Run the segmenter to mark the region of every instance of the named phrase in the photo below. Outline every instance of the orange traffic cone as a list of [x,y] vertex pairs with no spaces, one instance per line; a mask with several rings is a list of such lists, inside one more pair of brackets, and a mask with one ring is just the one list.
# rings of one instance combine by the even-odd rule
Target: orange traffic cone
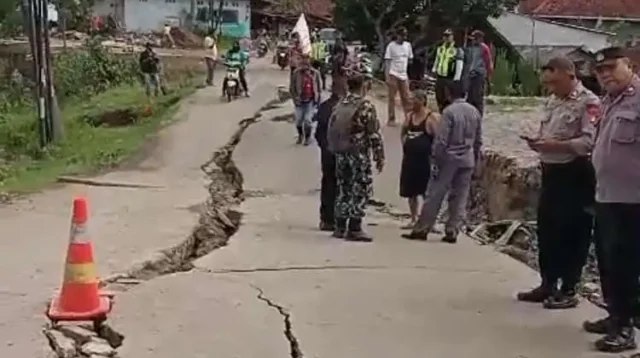
[[86,199],[78,196],[73,203],[73,214],[70,233],[70,238],[61,292],[52,300],[46,315],[53,321],[75,321],[104,320],[111,309],[110,298],[99,294],[99,282],[93,257],[93,248],[87,232],[88,211]]

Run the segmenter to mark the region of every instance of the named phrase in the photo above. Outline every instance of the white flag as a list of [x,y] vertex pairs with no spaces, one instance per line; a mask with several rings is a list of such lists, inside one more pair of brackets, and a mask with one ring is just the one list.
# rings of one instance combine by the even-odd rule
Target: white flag
[[311,46],[309,30],[304,14],[301,14],[292,32],[299,34],[300,44],[301,49],[303,54],[308,55],[311,53]]

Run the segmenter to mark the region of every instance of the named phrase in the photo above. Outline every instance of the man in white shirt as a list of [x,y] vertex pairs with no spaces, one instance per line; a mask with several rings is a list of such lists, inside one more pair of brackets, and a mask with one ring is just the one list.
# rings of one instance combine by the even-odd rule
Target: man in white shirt
[[386,79],[388,86],[388,125],[393,125],[396,123],[395,118],[395,103],[396,93],[399,92],[406,120],[409,106],[409,81],[407,72],[408,64],[413,58],[413,52],[411,44],[405,40],[407,36],[407,30],[404,28],[399,28],[394,41],[388,44],[385,53],[385,67]]
[[215,68],[218,57],[218,52],[215,40],[213,36],[207,36],[204,41],[205,53],[205,60],[207,71],[206,84],[209,86],[213,86]]
[[168,40],[168,42],[172,49],[176,47],[176,45],[171,33],[172,28],[170,23],[169,22],[165,22],[164,31],[164,37],[167,42]]

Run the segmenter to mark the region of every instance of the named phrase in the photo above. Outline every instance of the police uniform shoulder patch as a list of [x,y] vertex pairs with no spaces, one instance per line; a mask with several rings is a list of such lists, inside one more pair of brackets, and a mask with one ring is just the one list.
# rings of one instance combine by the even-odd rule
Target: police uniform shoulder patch
[[586,113],[589,118],[589,120],[592,124],[596,124],[598,121],[601,113],[600,110],[600,105],[596,103],[588,103],[586,106]]

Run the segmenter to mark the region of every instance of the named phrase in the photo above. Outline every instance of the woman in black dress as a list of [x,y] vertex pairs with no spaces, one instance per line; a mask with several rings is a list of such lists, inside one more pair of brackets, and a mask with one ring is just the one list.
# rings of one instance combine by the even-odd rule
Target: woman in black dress
[[431,173],[431,154],[432,144],[439,116],[436,112],[429,110],[427,106],[427,93],[423,90],[416,90],[413,95],[413,107],[411,112],[402,127],[403,157],[400,178],[400,196],[408,199],[411,216],[411,222],[405,228],[412,228],[418,218],[419,209],[424,198]]

